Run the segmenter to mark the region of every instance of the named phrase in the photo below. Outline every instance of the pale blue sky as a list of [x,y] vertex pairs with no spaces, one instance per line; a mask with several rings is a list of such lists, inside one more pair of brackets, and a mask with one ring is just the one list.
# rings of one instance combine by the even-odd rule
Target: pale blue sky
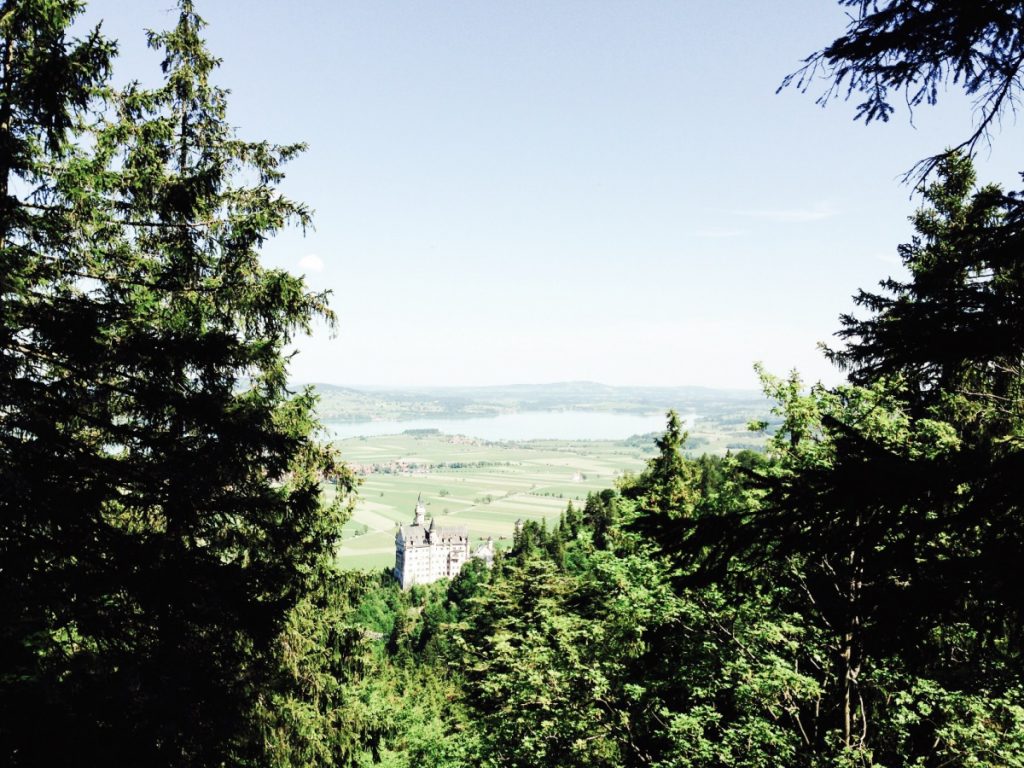
[[[834,39],[844,28],[843,10],[832,0],[677,2],[577,0],[358,0],[299,2],[199,0],[212,51],[225,60],[218,81],[231,90],[230,116],[244,137],[307,141],[311,147],[291,168],[284,191],[316,209],[316,232],[281,236],[266,248],[266,263],[305,272],[312,286],[332,289],[341,327],[333,339],[325,331],[302,343],[292,366],[293,379],[344,384],[496,384],[586,379],[615,384],[757,386],[751,364],[758,359],[779,374],[797,367],[809,380],[840,380],[814,347],[833,333],[852,293],[898,271],[896,246],[911,234],[906,218],[917,204],[897,177],[918,159],[964,137],[972,121],[968,103],[953,97],[946,106],[866,127],[852,121],[853,103],[818,108],[812,94],[774,90],[804,55]],[[144,50],[143,28],[173,23],[172,0],[106,0],[90,3],[89,18],[104,17],[107,32],[121,41],[120,77],[155,78],[157,58]],[[1009,124],[980,162],[984,180],[1015,181]]]

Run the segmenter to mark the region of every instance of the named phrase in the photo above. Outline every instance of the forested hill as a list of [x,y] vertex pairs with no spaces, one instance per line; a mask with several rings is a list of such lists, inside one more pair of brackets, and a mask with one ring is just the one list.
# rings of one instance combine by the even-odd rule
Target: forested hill
[[687,386],[664,387],[613,386],[590,382],[563,382],[547,384],[474,387],[411,387],[401,388],[367,387],[354,388],[325,384],[313,385],[319,397],[318,410],[321,419],[347,421],[433,417],[458,417],[492,415],[521,411],[586,410],[622,413],[640,413],[663,412],[673,408],[684,413],[693,412],[713,416],[740,411],[764,412],[767,402],[763,394],[756,390],[734,390]]
[[[839,531],[865,524],[855,517],[801,522],[780,513],[783,498],[794,504],[804,491],[793,480],[806,470],[807,450],[791,447],[793,437],[829,413],[829,406],[800,396],[785,402],[787,415],[812,414],[811,420],[773,440],[771,452],[685,460],[674,416],[644,474],[568,507],[555,527],[527,522],[491,570],[472,560],[455,580],[401,591],[388,571],[361,576],[346,623],[364,638],[366,666],[350,683],[350,712],[358,712],[357,764],[396,766],[497,766],[577,768],[635,766],[797,766],[892,765],[969,764],[960,756],[987,755],[984,765],[1016,765],[1024,752],[1024,721],[1016,650],[1002,626],[1008,614],[983,615],[995,605],[966,585],[957,589],[956,604],[929,602],[931,569],[901,553],[912,531],[890,530],[851,550]],[[880,575],[898,567],[909,576],[903,583],[886,582]]]

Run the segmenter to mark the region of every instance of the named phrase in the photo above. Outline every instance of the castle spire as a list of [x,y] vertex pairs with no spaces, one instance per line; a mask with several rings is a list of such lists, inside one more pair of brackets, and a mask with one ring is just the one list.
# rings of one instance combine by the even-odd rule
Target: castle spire
[[414,525],[421,526],[425,524],[425,511],[426,513],[425,505],[422,500],[422,495],[421,492],[418,496],[415,510]]

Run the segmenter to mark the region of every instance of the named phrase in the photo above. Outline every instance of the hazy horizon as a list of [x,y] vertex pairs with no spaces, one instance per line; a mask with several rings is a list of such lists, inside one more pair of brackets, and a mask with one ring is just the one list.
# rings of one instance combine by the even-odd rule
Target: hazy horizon
[[760,389],[753,387],[720,387],[689,383],[639,384],[612,384],[605,382],[581,379],[577,380],[498,382],[446,384],[422,383],[399,384],[395,383],[341,383],[337,382],[291,379],[290,386],[327,386],[357,390],[382,390],[387,389],[399,391],[403,390],[432,389],[474,389],[532,387],[538,388],[571,385],[587,385],[617,389],[656,389],[660,390],[687,389],[697,389],[713,391],[727,391],[761,393]]

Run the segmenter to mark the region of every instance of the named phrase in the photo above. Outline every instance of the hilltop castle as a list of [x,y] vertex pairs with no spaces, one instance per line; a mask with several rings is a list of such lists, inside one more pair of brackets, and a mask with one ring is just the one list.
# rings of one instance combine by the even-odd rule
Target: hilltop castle
[[417,501],[413,524],[400,526],[396,538],[396,561],[394,575],[403,589],[419,584],[427,584],[442,578],[454,578],[470,557],[482,559],[489,565],[493,562],[494,551],[493,542],[490,538],[471,555],[468,530],[467,526],[440,527],[435,525],[434,518],[427,526],[425,505],[420,497]]

